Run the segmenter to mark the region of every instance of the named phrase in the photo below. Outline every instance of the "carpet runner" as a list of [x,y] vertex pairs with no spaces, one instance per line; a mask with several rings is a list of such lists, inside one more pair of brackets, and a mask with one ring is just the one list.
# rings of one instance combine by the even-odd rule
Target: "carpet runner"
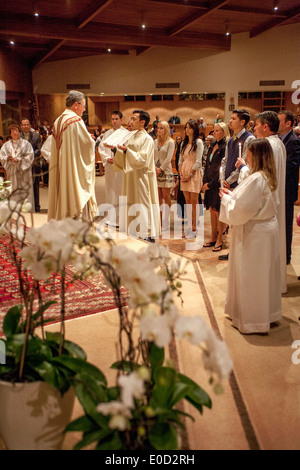
[[[66,298],[66,311],[65,318],[66,320],[101,312],[116,308],[113,294],[106,283],[104,277],[100,274],[84,280],[73,280],[74,268],[70,265],[66,270],[66,276],[67,286],[65,298]],[[9,308],[21,302],[18,276],[16,267],[9,252],[6,238],[1,237],[0,244],[0,332],[4,316]],[[53,276],[49,281],[41,283],[41,290],[44,301],[53,300],[57,302],[49,307],[44,314],[44,321],[51,322],[59,321],[60,309],[60,280],[59,276]],[[126,289],[122,289],[122,301],[125,306],[128,299],[128,293]],[[35,299],[34,311],[38,310],[38,299]]]

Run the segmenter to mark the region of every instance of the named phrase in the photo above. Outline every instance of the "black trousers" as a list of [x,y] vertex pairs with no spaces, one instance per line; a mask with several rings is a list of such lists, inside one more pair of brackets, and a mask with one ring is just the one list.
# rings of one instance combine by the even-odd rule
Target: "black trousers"
[[35,212],[40,212],[39,192],[39,186],[41,173],[41,169],[40,166],[32,166],[33,186],[34,198],[35,208]]
[[287,264],[289,264],[291,259],[292,249],[293,228],[294,216],[294,202],[286,202],[286,246]]

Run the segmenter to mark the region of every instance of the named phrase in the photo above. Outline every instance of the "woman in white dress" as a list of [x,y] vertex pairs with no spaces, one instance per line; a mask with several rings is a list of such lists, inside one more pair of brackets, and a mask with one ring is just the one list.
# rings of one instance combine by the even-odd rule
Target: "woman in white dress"
[[169,224],[171,201],[171,197],[170,195],[171,189],[174,185],[174,179],[172,165],[172,159],[174,155],[175,143],[171,137],[169,124],[165,121],[159,121],[157,128],[157,138],[154,142],[154,154],[156,170],[159,201],[161,208],[163,203],[165,204],[165,209],[162,213],[162,230],[164,231],[169,229]]
[[7,180],[11,182],[12,190],[13,193],[11,197],[13,199],[20,202],[26,198],[28,202],[30,202],[33,212],[35,207],[34,203],[33,188],[32,173],[31,168],[34,158],[33,146],[27,141],[20,137],[21,131],[20,127],[13,123],[9,128],[12,139],[8,141],[1,147],[0,156],[1,163],[5,170],[6,170]]
[[251,172],[249,176],[231,192],[226,189],[220,189],[221,205],[220,217],[221,221],[232,226],[232,236],[230,246],[227,293],[225,311],[232,319],[233,325],[238,328],[241,333],[265,333],[269,331],[271,323],[281,319],[281,294],[279,240],[279,235],[275,204],[272,194],[277,187],[276,169],[271,146],[266,139],[255,139],[249,145],[247,151],[247,159]]

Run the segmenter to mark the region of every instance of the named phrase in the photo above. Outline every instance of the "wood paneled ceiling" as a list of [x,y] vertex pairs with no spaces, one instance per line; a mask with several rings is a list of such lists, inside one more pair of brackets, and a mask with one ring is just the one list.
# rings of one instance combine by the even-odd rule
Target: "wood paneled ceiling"
[[254,37],[272,28],[277,28],[284,24],[300,22],[300,0],[229,0],[225,1],[167,0],[22,0],[0,0],[0,46],[13,49],[27,61],[32,68],[45,62],[103,54],[128,54],[132,51],[138,55],[147,53],[151,48],[167,47],[172,48],[189,48],[214,51],[231,50],[231,34],[249,32],[250,37]]

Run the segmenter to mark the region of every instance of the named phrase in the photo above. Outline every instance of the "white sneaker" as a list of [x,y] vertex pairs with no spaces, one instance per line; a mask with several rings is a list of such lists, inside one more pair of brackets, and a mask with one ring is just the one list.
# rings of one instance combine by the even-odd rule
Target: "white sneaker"
[[190,231],[189,233],[185,235],[185,238],[188,239],[192,239],[196,238],[197,234],[197,231]]

